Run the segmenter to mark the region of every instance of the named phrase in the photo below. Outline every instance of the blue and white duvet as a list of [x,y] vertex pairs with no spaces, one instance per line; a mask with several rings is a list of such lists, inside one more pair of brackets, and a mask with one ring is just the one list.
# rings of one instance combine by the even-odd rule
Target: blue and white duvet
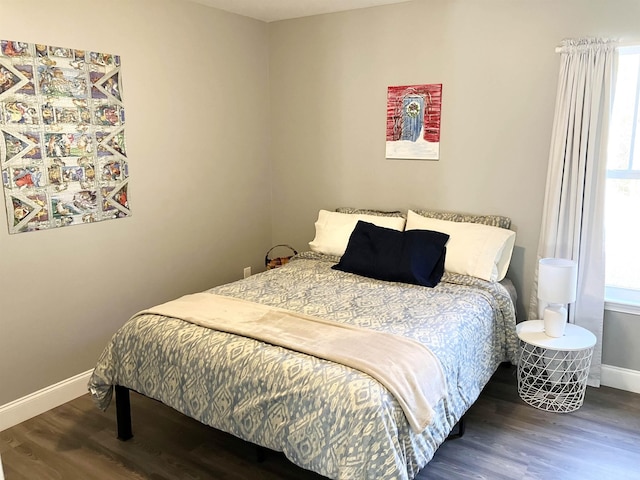
[[397,401],[384,387],[364,373],[334,363],[253,340],[200,327],[181,320],[154,315],[141,315],[129,321],[116,333],[99,360],[88,385],[99,407],[106,408],[110,403],[113,385],[122,385],[164,403],[201,422],[260,445],[282,452],[295,464],[334,479],[370,479],[385,480],[413,478],[430,459],[461,416],[475,400],[501,361],[515,361],[517,346],[514,306],[506,287],[471,277],[445,273],[441,283],[435,288],[379,281],[330,269],[337,259],[306,252],[284,267],[211,289],[212,293],[239,298],[315,316],[409,337],[429,347],[441,361],[448,387],[447,397],[435,407],[436,419],[422,434],[413,433]]

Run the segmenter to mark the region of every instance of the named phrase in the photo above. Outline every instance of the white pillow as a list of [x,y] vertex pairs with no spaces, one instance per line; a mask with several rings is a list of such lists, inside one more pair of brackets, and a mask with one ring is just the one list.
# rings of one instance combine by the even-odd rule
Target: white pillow
[[320,210],[315,226],[316,231],[314,240],[308,244],[312,251],[330,255],[342,256],[346,249],[350,236],[359,220],[365,221],[379,226],[401,231],[404,229],[405,221],[404,217],[397,217],[373,215],[361,214],[349,214]]
[[406,224],[406,230],[419,229],[436,231],[449,234],[450,238],[446,246],[445,270],[450,272],[474,276],[489,281],[496,282],[502,280],[507,273],[515,241],[516,232],[497,227],[474,223],[448,221],[424,217],[414,212],[409,209]]

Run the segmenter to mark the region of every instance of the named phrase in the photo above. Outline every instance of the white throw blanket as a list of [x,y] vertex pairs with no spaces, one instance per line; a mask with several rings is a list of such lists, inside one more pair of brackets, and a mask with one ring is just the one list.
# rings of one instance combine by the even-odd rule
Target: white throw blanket
[[255,339],[342,364],[368,374],[387,388],[400,404],[413,430],[420,433],[430,424],[433,414],[433,407],[444,397],[446,390],[445,378],[439,361],[426,346],[405,337],[353,326],[230,297],[221,296],[203,292],[185,296],[135,314],[156,314],[181,319],[205,327]]

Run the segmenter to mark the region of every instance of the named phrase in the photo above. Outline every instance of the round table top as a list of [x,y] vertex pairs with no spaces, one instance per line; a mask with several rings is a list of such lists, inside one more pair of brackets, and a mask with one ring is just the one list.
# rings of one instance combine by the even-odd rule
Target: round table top
[[518,324],[516,327],[518,337],[525,342],[532,345],[552,350],[572,351],[585,349],[593,347],[596,342],[596,338],[594,334],[585,328],[569,323],[566,325],[565,334],[561,337],[549,337],[544,331],[544,324],[542,320],[530,320]]

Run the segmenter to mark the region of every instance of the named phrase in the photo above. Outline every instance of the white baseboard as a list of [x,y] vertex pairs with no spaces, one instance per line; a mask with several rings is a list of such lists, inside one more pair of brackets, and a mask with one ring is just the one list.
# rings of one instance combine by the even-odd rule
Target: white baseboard
[[83,395],[88,392],[87,384],[93,370],[90,370],[45,388],[9,403],[0,406],[0,431],[2,431]]
[[624,390],[636,393],[640,393],[640,371],[632,370],[604,364],[601,367],[601,385]]

